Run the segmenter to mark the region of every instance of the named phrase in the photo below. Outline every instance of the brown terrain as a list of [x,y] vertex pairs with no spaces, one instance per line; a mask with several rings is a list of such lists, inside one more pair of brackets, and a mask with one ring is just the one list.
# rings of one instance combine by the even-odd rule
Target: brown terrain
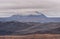
[[21,36],[15,35],[16,36],[11,35],[11,36],[6,35],[4,36],[0,36],[0,39],[60,39],[60,34],[33,34],[31,35],[25,35]]

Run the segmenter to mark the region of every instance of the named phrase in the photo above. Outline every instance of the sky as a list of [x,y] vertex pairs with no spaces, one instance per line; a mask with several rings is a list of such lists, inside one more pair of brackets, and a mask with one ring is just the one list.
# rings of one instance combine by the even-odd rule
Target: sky
[[33,12],[36,11],[37,11],[42,13],[49,17],[60,17],[60,0],[0,0],[0,17],[7,17],[17,14],[24,15],[35,14],[37,14]]

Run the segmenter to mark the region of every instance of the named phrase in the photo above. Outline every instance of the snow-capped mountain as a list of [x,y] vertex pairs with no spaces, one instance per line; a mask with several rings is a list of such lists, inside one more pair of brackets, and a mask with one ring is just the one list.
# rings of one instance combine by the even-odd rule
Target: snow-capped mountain
[[[32,14],[24,16],[20,15],[14,15],[10,17],[2,18],[0,18],[0,21],[6,22],[7,21],[13,21],[26,22],[43,22],[41,23],[48,22],[60,22],[60,18],[49,18],[43,14],[39,13],[41,14],[39,15],[32,15]],[[37,13],[40,14],[37,12],[35,13]]]

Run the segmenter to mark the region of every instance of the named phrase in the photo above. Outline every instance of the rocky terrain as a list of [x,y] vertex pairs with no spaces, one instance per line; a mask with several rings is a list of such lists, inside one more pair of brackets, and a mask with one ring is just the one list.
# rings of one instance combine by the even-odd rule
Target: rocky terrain
[[22,35],[35,34],[60,34],[60,22],[57,22],[55,23],[56,22],[52,23],[54,22],[46,23],[34,22],[21,22],[15,21],[12,21],[8,22],[0,22],[0,35]]

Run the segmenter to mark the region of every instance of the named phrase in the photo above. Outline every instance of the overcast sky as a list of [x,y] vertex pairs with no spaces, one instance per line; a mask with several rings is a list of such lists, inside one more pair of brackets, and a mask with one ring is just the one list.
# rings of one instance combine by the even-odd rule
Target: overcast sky
[[37,11],[41,12],[47,16],[52,17],[60,17],[60,0],[0,0],[0,17],[4,17],[9,16],[16,14],[24,15],[31,14],[35,14],[34,12],[32,13],[28,13],[31,11]]

